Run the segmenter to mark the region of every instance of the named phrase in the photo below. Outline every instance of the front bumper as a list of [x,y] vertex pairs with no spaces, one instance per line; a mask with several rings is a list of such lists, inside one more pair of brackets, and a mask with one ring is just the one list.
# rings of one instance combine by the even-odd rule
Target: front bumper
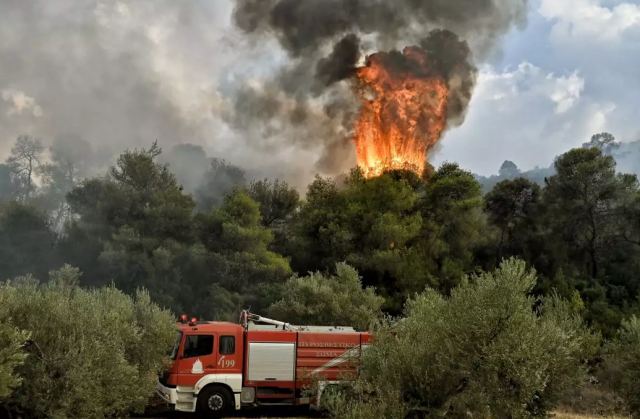
[[197,399],[193,393],[193,387],[177,387],[173,388],[165,386],[158,380],[156,387],[156,392],[163,400],[172,405],[176,411],[187,412],[195,412]]
[[156,393],[165,401],[170,404],[175,405],[177,401],[177,392],[176,388],[165,387],[158,379],[156,386]]

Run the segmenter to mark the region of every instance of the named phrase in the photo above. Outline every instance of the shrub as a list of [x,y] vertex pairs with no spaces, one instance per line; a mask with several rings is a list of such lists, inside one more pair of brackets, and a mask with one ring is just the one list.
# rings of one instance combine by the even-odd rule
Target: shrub
[[26,356],[22,348],[28,336],[27,332],[21,331],[7,323],[3,321],[0,324],[0,401],[9,396],[14,388],[20,384],[20,377],[15,374],[15,369],[23,363]]
[[153,304],[145,291],[139,291],[132,298],[112,287],[90,290],[80,289],[77,284],[80,273],[76,268],[66,266],[60,270],[51,273],[51,282],[40,285],[29,276],[0,284],[0,300],[7,309],[2,311],[5,316],[10,313],[11,318],[1,318],[1,323],[10,322],[29,332],[31,336],[25,349],[28,355],[23,365],[17,369],[23,380],[11,397],[11,408],[35,417],[98,417],[120,415],[130,411],[142,411],[153,391],[155,380],[175,336],[174,320],[171,314]]
[[543,415],[568,386],[578,383],[584,370],[583,361],[597,347],[597,338],[586,329],[579,318],[570,311],[568,304],[556,297],[544,301],[544,305],[535,309],[536,300],[529,295],[536,281],[535,273],[526,269],[524,262],[512,259],[502,263],[496,271],[465,279],[447,298],[430,289],[409,301],[405,310],[406,317],[394,324],[381,327],[373,344],[364,355],[361,376],[355,383],[355,397],[340,396],[334,402],[334,416],[342,418],[420,418],[444,416],[499,417],[527,417]]
[[630,411],[635,414],[640,414],[640,318],[633,316],[629,319],[623,321],[619,330],[616,338],[605,346],[604,352],[606,376],[606,380],[616,393],[624,399]]
[[291,277],[284,286],[282,298],[270,306],[269,313],[273,316],[291,323],[307,324],[352,326],[361,329],[367,329],[376,318],[380,317],[381,309],[384,299],[376,295],[373,288],[363,288],[358,272],[352,267],[344,263],[337,263],[336,268],[336,274],[332,276],[327,276],[319,272],[313,273],[303,277]]

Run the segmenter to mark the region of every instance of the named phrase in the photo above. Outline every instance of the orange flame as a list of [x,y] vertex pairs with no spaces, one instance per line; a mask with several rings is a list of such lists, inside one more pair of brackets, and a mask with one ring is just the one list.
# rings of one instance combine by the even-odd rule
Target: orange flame
[[407,47],[401,53],[376,53],[367,57],[366,65],[357,69],[358,91],[362,105],[356,125],[354,138],[356,146],[357,162],[366,177],[378,176],[387,170],[400,169],[411,170],[419,174],[424,170],[427,154],[439,140],[446,126],[447,112],[448,86],[443,78],[435,74],[429,67],[429,60],[425,51],[417,47]]

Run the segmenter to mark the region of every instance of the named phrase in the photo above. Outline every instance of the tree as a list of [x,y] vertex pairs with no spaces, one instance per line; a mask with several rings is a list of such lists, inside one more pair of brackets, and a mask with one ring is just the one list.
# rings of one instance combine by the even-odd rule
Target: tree
[[616,150],[620,148],[620,143],[618,143],[613,135],[607,132],[603,132],[601,133],[595,134],[591,137],[590,141],[582,145],[583,148],[595,148],[601,151],[605,155],[612,155]]
[[606,380],[611,388],[624,399],[630,411],[634,414],[640,414],[640,394],[638,391],[638,384],[640,381],[640,318],[633,316],[623,321],[615,339],[607,344],[604,349],[605,358]]
[[432,290],[417,296],[408,303],[404,318],[377,331],[373,344],[364,354],[361,373],[351,394],[340,397],[333,403],[334,417],[359,418],[380,417],[391,418],[421,417],[531,417],[543,415],[555,404],[563,391],[577,384],[584,375],[584,360],[593,354],[597,346],[597,338],[583,326],[579,317],[572,313],[565,302],[557,298],[547,298],[537,310],[535,299],[529,295],[536,281],[535,273],[526,269],[524,262],[512,259],[503,262],[497,271],[465,279],[446,297]]
[[299,203],[299,195],[297,191],[289,186],[286,182],[277,179],[273,181],[266,179],[251,182],[248,188],[248,193],[255,201],[259,203],[262,222],[265,226],[270,227],[277,223],[282,223],[289,219],[297,208]]
[[407,176],[401,176],[397,173],[387,173],[375,178],[365,179],[357,168],[351,174],[341,190],[333,181],[317,178],[309,187],[306,201],[295,218],[293,228],[293,238],[290,242],[290,253],[296,271],[310,271],[316,269],[332,269],[339,261],[345,261],[362,273],[364,285],[374,286],[387,298],[387,308],[400,309],[402,302],[412,292],[421,291],[427,284],[425,271],[421,267],[419,251],[411,246],[421,233],[422,221],[418,208],[418,191],[413,187],[419,187],[421,183],[414,184]]
[[175,239],[179,240],[188,239],[192,235],[191,220],[194,203],[191,197],[183,193],[175,178],[166,165],[160,164],[156,160],[162,150],[155,143],[148,149],[128,151],[120,155],[115,164],[110,170],[107,178],[98,178],[86,180],[67,195],[72,212],[79,216],[79,224],[88,228],[93,228],[103,236],[109,236],[122,227],[127,226],[144,236]]
[[140,291],[132,298],[111,287],[87,290],[76,287],[81,272],[74,268],[67,266],[51,273],[49,283],[39,284],[29,276],[0,284],[0,324],[19,325],[31,335],[26,346],[27,357],[23,365],[18,368],[22,381],[11,396],[10,407],[29,417],[92,417],[121,416],[133,411],[141,412],[154,391],[156,378],[175,337],[175,321],[172,315],[152,304],[146,291]]
[[520,176],[521,173],[519,169],[516,164],[509,160],[505,160],[502,164],[499,170],[499,177],[507,179],[512,179]]
[[46,215],[32,206],[16,202],[10,202],[0,207],[0,280],[32,272],[36,274],[46,274],[51,264],[55,259],[55,251],[56,237],[49,224]]
[[167,166],[157,163],[156,159],[162,151],[155,142],[149,149],[123,153],[118,159],[115,166],[110,169],[110,175],[118,188],[124,196],[125,201],[123,218],[115,221],[122,223],[118,227],[125,225],[132,227],[142,235],[166,238],[185,239],[191,236],[191,215],[194,205],[192,198],[184,193]]
[[261,218],[258,204],[243,190],[238,189],[226,197],[222,206],[214,210],[209,214],[201,214],[198,218],[199,239],[216,261],[214,271],[209,275],[217,284],[230,292],[242,295],[242,303],[257,310],[267,307],[271,300],[269,295],[291,275],[291,269],[287,260],[269,249],[273,239],[273,233],[261,224]]
[[[21,379],[16,373],[16,369],[22,365],[26,357],[26,353],[23,351],[23,347],[29,336],[29,334],[4,321],[3,320],[0,324],[0,406],[2,405],[2,401],[7,398],[20,383]],[[0,314],[2,319],[8,318],[8,313]]]
[[[161,151],[155,143],[148,149],[128,151],[120,156],[106,178],[87,179],[69,193],[67,199],[72,213],[78,217],[67,230],[68,238],[64,244],[65,250],[83,270],[93,273],[87,263],[94,264],[97,255],[87,255],[84,250],[99,251],[103,242],[124,229],[129,229],[141,238],[157,240],[191,241],[193,236],[192,212],[195,204],[190,196],[183,193],[175,178],[165,165],[155,162]],[[78,256],[72,256],[77,252]]]
[[638,188],[636,176],[616,175],[614,158],[607,156],[603,156],[601,151],[594,148],[572,150],[559,157],[555,164],[557,174],[548,179],[545,190],[545,203],[548,208],[550,226],[559,238],[568,245],[570,256],[581,261],[583,271],[593,278],[599,277],[605,252],[620,238],[616,226],[625,209],[622,205],[627,195],[632,195]]
[[11,150],[11,154],[7,160],[7,164],[11,169],[14,183],[18,186],[18,199],[25,201],[32,197],[35,190],[34,177],[36,170],[41,164],[43,148],[40,140],[26,135],[20,135]]
[[580,290],[587,307],[586,317],[608,335],[614,333],[623,315],[624,307],[634,300],[640,288],[634,272],[638,266],[639,247],[625,239],[625,233],[631,225],[627,223],[627,214],[638,193],[638,181],[634,175],[615,174],[615,162],[611,156],[605,156],[597,148],[573,149],[559,157],[555,164],[557,174],[547,179],[543,201],[546,212],[544,222],[548,229],[546,253],[554,260],[554,270],[578,279]]
[[398,314],[405,299],[429,286],[448,292],[459,280],[462,274],[470,272],[475,268],[474,252],[485,239],[485,222],[482,212],[482,198],[480,186],[470,173],[462,170],[453,164],[446,164],[436,171],[428,171],[424,180],[411,172],[393,171],[368,179],[356,168],[339,188],[332,180],[317,178],[309,187],[306,199],[293,221],[292,236],[288,250],[295,270],[299,272],[317,269],[331,269],[337,262],[345,261],[356,268],[362,276],[365,285],[374,286],[386,299],[385,309]]
[[111,280],[125,292],[132,293],[140,286],[145,286],[156,301],[179,311],[190,307],[202,290],[192,286],[208,277],[195,238],[195,226],[192,212],[195,205],[191,197],[184,193],[167,166],[156,161],[161,151],[155,143],[148,149],[128,151],[120,156],[106,177],[85,180],[68,194],[68,201],[72,212],[76,217],[67,227],[60,247],[66,261],[75,264],[88,274],[84,282],[93,285],[102,285]]
[[499,239],[497,245],[497,260],[501,260],[505,256],[512,256],[516,255],[524,258],[530,262],[534,256],[527,254],[529,249],[533,247],[531,241],[535,239],[538,227],[538,218],[540,214],[541,191],[539,186],[530,181],[523,178],[517,178],[513,180],[505,180],[498,183],[485,197],[485,207],[490,223],[499,229]]
[[363,288],[361,280],[356,270],[345,263],[337,263],[335,275],[328,276],[319,272],[311,273],[307,276],[302,277],[294,276],[287,281],[283,288],[284,292],[281,298],[269,307],[269,312],[273,317],[284,319],[288,322],[295,324],[307,324],[352,326],[362,330],[368,329],[374,321],[380,318],[383,298],[376,295],[373,288]]
[[87,160],[91,154],[91,147],[88,142],[76,139],[56,140],[50,149],[50,161],[39,166],[38,171],[42,185],[40,195],[37,200],[38,206],[45,209],[50,215],[52,223],[56,230],[61,231],[65,224],[71,220],[71,211],[66,199],[67,194],[77,186],[82,178],[86,173]]
[[483,204],[481,187],[470,172],[460,169],[458,165],[453,163],[445,163],[427,179],[425,190],[420,202],[423,224],[421,245],[424,252],[424,259],[429,275],[429,285],[446,293],[453,288],[464,274],[472,272],[475,268],[474,257],[476,251],[488,237],[485,217],[482,210]]

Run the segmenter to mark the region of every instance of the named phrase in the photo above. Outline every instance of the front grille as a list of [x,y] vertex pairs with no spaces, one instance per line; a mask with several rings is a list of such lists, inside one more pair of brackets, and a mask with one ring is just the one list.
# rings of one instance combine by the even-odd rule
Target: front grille
[[169,384],[168,381],[170,374],[169,372],[165,372],[160,376],[159,381],[163,386],[170,388],[175,388],[176,386],[172,384]]

